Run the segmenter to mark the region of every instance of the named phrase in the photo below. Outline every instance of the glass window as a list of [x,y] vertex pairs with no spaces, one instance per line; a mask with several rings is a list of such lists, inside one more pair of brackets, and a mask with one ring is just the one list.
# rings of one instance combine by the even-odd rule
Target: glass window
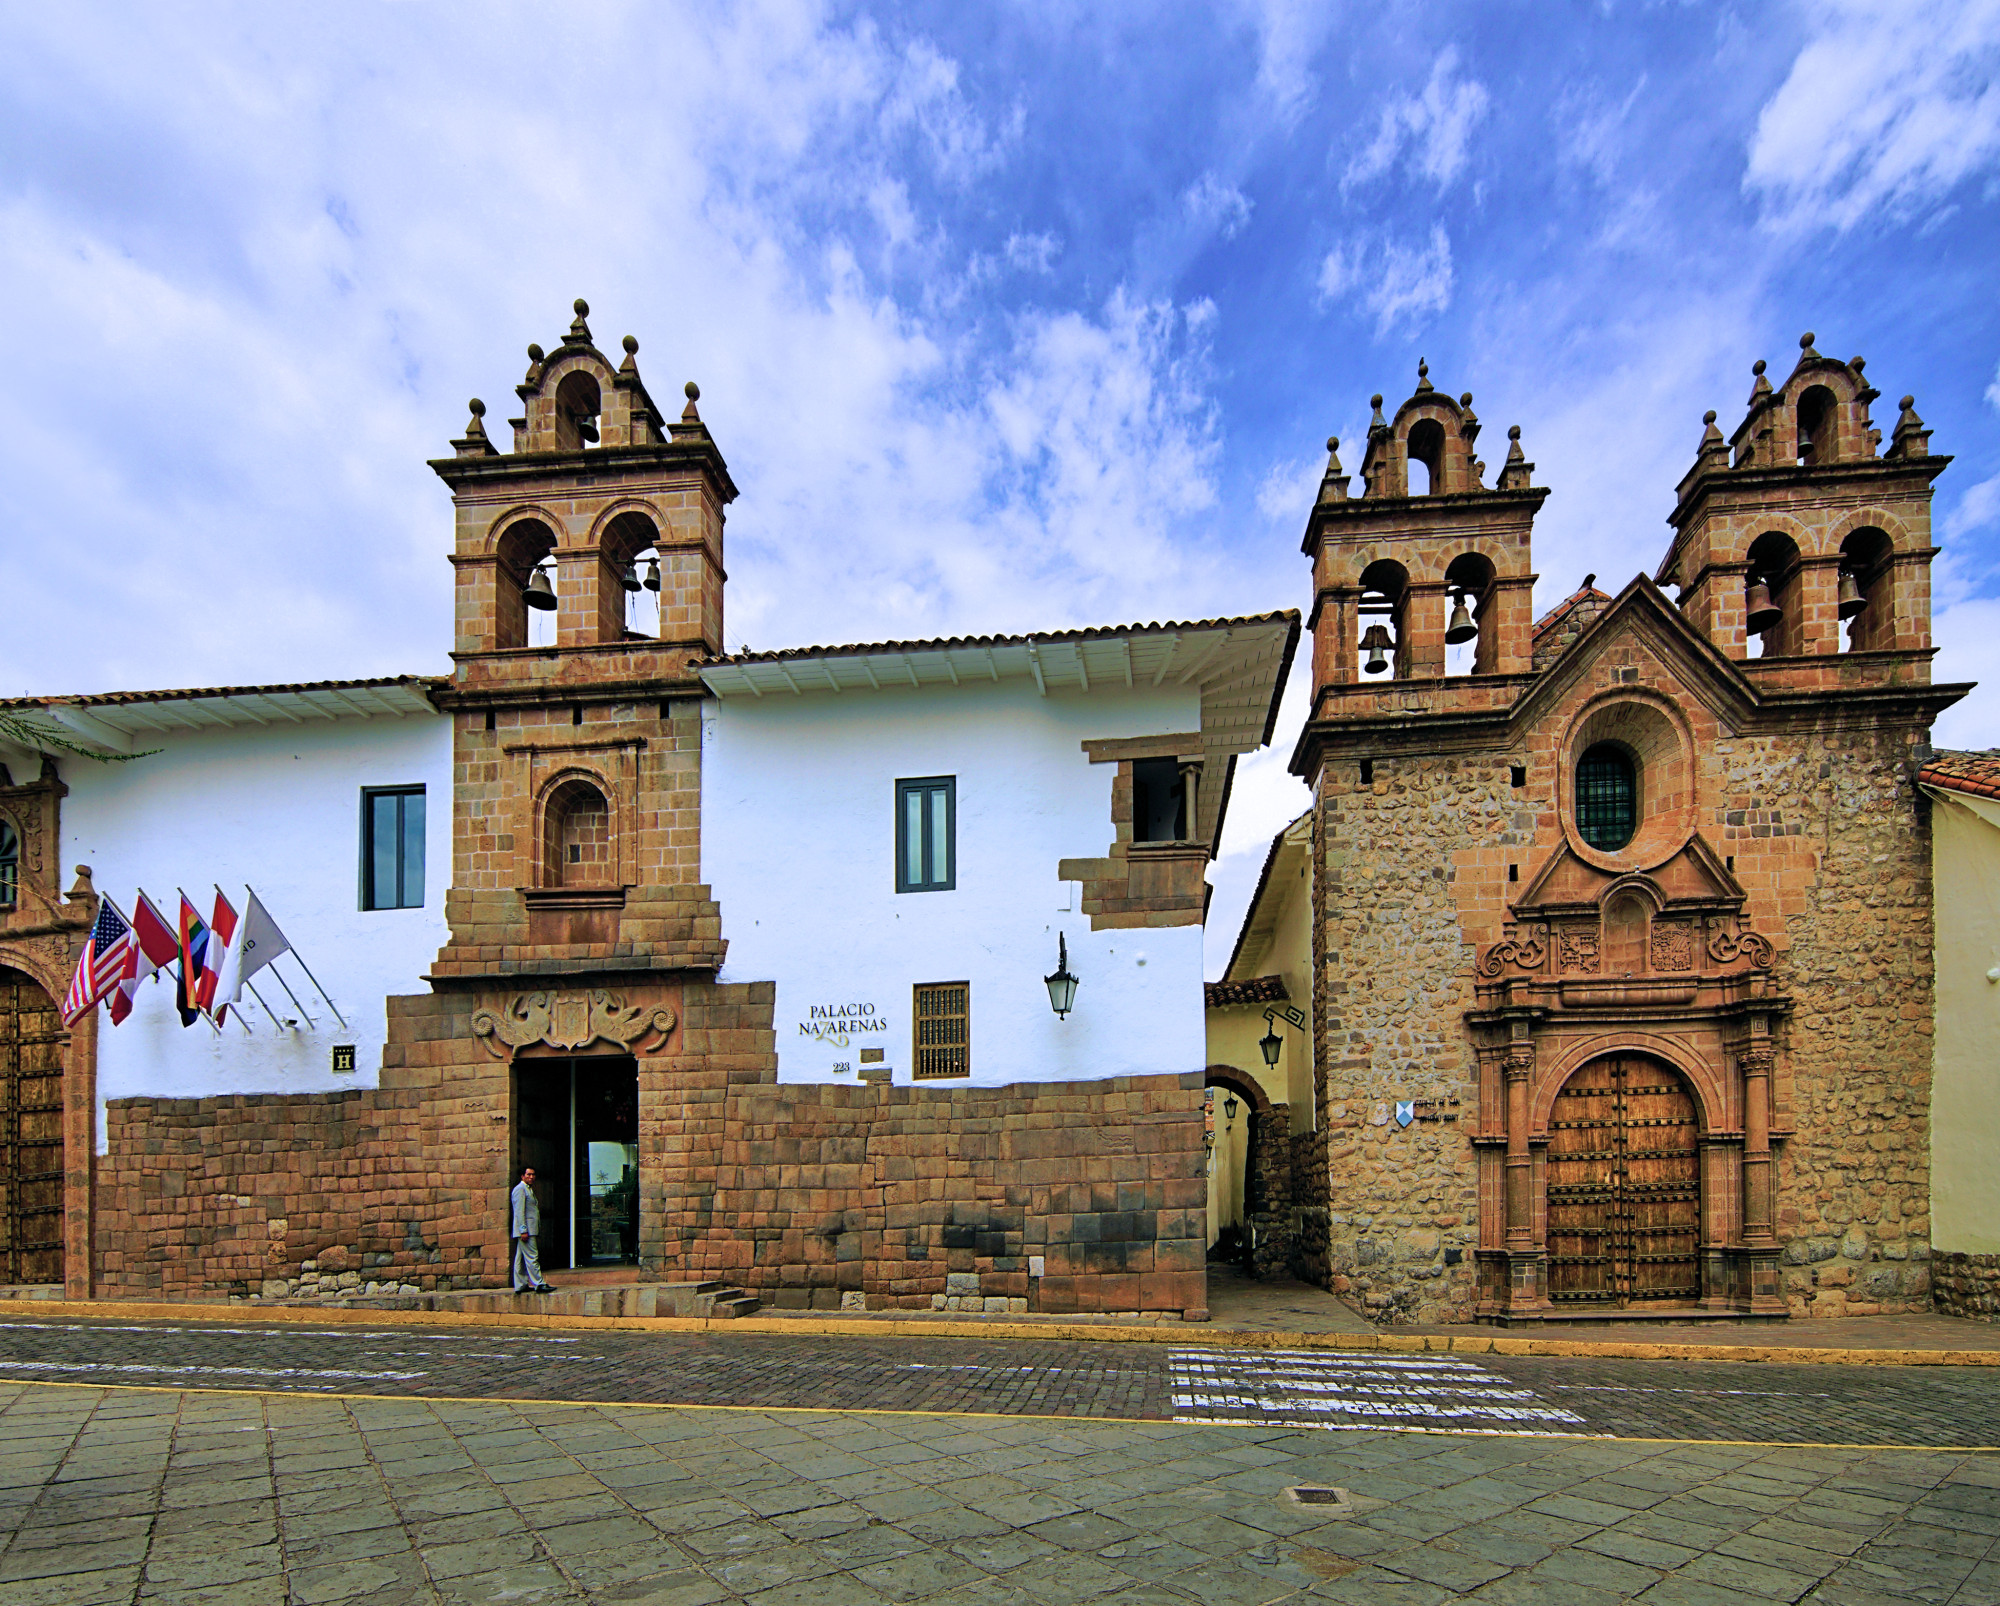
[[365,910],[415,908],[423,906],[425,855],[425,788],[419,787],[362,790],[362,874],[361,907]]
[[969,1076],[969,982],[918,984],[914,989],[914,1048],[913,1079],[937,1079]]
[[1615,851],[1627,846],[1635,833],[1637,822],[1637,776],[1633,761],[1625,750],[1611,743],[1600,743],[1588,749],[1577,764],[1575,809],[1579,833],[1587,844],[1601,851]]
[[19,841],[14,827],[4,818],[0,818],[0,909],[12,909],[15,905],[18,891]]
[[952,890],[955,886],[955,777],[935,777],[896,781],[896,891],[901,892]]

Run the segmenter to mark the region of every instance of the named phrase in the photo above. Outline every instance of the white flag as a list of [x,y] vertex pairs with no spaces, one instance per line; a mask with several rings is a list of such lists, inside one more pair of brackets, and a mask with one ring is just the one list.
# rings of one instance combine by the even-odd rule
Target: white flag
[[214,1004],[240,1004],[244,985],[255,973],[292,946],[253,891],[248,891],[247,902],[232,941],[224,956],[217,981]]

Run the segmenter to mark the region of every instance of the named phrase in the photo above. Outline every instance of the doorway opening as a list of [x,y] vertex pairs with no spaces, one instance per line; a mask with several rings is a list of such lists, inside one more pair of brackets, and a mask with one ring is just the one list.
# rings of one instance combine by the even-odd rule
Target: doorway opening
[[534,1166],[542,1219],[538,1245],[543,1270],[637,1265],[639,1224],[638,1089],[636,1060],[630,1057],[518,1058],[513,1067],[514,1178],[523,1166]]
[[28,975],[0,966],[0,1195],[0,1282],[7,1284],[61,1284],[64,1280],[64,1178],[63,1085],[67,1036],[55,1001]]
[[1681,1077],[1657,1060],[1630,1055],[1596,1060],[1580,1068],[1559,1091],[1551,1117],[1547,1169],[1547,1231],[1551,1300],[1570,1305],[1693,1304],[1701,1297],[1698,1255],[1700,1209],[1699,1126],[1695,1103]]

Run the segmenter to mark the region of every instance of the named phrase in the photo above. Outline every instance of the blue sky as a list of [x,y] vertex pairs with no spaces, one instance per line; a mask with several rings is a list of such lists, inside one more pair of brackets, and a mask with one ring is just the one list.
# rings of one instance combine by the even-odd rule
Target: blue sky
[[[449,626],[448,499],[428,469],[478,393],[504,418],[530,340],[555,343],[579,294],[606,349],[629,331],[656,396],[692,377],[743,495],[730,513],[729,645],[765,646],[1251,612],[1310,601],[1298,540],[1328,433],[1358,440],[1373,391],[1407,395],[1420,355],[1443,388],[1474,391],[1491,460],[1513,422],[1551,495],[1535,534],[1542,608],[1594,570],[1613,588],[1663,555],[1666,513],[1709,406],[1738,418],[1757,357],[1786,372],[1806,328],[1825,352],[1865,355],[1886,403],[1908,391],[1954,464],[1937,486],[1939,679],[2000,680],[2000,4],[1241,4],[695,7],[9,7],[0,22],[0,299],[17,377],[0,390],[0,463],[11,500],[0,687],[12,694],[442,670]],[[1302,699],[1296,682],[1275,751],[1245,764],[1221,861],[1210,954],[1224,957],[1265,840],[1304,800],[1284,768]],[[1941,743],[2000,745],[2000,701],[1983,689],[1939,723]]]

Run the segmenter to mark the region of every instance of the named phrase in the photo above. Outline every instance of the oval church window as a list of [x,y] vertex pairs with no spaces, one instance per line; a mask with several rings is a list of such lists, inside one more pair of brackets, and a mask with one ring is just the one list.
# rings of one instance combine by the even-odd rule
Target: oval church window
[[1575,811],[1578,830],[1585,843],[1599,851],[1614,852],[1629,844],[1637,828],[1637,775],[1633,759],[1621,746],[1606,742],[1591,746],[1578,761],[1575,782]]

